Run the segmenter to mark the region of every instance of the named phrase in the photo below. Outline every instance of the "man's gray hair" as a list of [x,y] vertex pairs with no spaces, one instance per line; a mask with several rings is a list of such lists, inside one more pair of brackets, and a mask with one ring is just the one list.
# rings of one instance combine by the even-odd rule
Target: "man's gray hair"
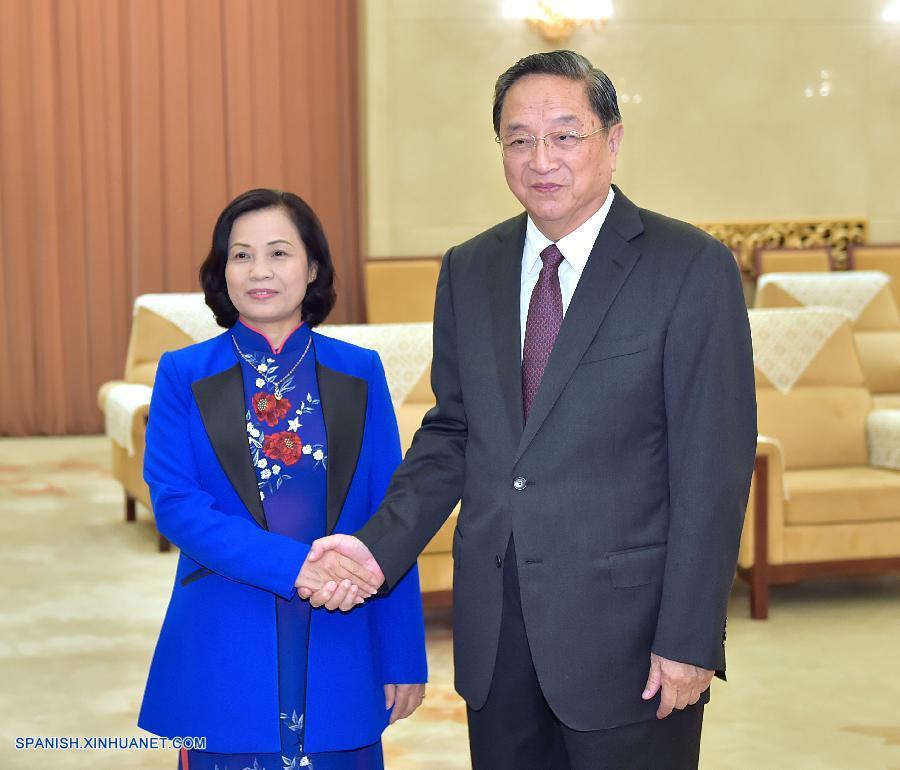
[[615,88],[606,74],[596,67],[583,55],[569,50],[558,50],[550,52],[533,54],[521,59],[499,77],[495,85],[493,107],[493,125],[495,134],[499,136],[501,113],[506,95],[510,87],[519,79],[528,75],[553,75],[584,83],[592,111],[596,114],[605,130],[621,122]]

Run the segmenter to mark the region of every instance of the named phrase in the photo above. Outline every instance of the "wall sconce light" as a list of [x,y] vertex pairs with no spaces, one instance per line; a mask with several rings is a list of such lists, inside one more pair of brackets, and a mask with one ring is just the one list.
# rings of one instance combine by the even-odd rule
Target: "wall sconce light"
[[531,28],[537,30],[546,41],[556,44],[562,43],[570,36],[576,27],[590,24],[596,28],[602,28],[614,14],[612,0],[505,0],[503,14],[506,18],[516,18],[525,20]]
[[900,22],[900,0],[894,0],[894,2],[886,7],[885,8],[882,13],[882,18],[885,22],[894,23]]

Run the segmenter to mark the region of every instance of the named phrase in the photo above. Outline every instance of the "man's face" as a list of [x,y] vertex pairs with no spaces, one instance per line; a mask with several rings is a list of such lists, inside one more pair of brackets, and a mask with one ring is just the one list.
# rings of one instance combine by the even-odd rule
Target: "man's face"
[[572,130],[582,134],[589,134],[601,127],[600,120],[590,108],[585,84],[554,75],[528,75],[516,81],[507,92],[501,113],[500,140],[515,134],[538,136],[535,149],[522,153],[503,153],[504,170],[508,185],[543,234],[555,241],[570,233],[582,224],[602,206],[608,194],[623,132],[621,123],[579,141],[572,149],[552,149],[539,139],[551,132]]

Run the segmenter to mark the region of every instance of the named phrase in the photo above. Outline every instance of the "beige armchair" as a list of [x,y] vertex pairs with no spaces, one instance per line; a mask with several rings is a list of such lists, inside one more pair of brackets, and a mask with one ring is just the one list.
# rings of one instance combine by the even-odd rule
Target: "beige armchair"
[[[151,389],[159,359],[164,351],[178,349],[221,333],[200,293],[143,295],[136,300],[123,380],[103,384],[98,394],[98,401],[106,416],[107,433],[111,440],[113,476],[122,484],[125,494],[125,520],[136,521],[138,502],[152,513],[149,491],[143,480],[144,439]],[[406,324],[326,325],[318,328],[322,333],[378,350],[384,364],[399,424],[403,451],[408,448],[424,414],[435,403],[430,388],[431,332],[430,323]],[[421,588],[429,604],[441,604],[449,600],[452,586],[451,541],[457,515],[455,511],[419,558]],[[169,550],[170,544],[159,534],[159,550]]]
[[807,306],[832,307],[846,312],[851,318],[856,347],[868,387],[874,398],[875,408],[900,408],[900,313],[891,289],[892,281],[890,276],[880,271],[842,271],[823,273],[776,273],[762,276],[759,281],[755,301],[756,308],[798,307]]
[[900,569],[900,451],[900,411],[875,412],[856,349],[850,323],[846,314],[829,309],[799,308],[751,310],[760,435],[756,463],[739,556],[739,574],[751,584],[751,617],[767,618],[769,586],[819,576],[861,575]]
[[847,259],[851,270],[878,270],[886,273],[892,277],[891,287],[896,303],[900,307],[900,244],[862,244],[850,243],[848,246]]
[[436,286],[441,263],[440,258],[436,256],[419,258],[373,258],[368,260],[365,266],[365,280],[367,319],[368,323],[431,322],[433,317]]
[[797,248],[783,247],[770,247],[758,246],[754,252],[754,272],[756,276],[774,272],[796,272],[827,271],[833,269],[833,260],[830,246]]

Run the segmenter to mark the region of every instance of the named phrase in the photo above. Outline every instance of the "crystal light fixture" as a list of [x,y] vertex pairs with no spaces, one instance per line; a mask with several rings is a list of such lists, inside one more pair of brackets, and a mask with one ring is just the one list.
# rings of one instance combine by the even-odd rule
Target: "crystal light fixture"
[[524,19],[530,27],[537,30],[546,41],[557,44],[567,39],[578,26],[590,25],[601,29],[614,14],[612,0],[505,0],[503,12],[504,17]]

